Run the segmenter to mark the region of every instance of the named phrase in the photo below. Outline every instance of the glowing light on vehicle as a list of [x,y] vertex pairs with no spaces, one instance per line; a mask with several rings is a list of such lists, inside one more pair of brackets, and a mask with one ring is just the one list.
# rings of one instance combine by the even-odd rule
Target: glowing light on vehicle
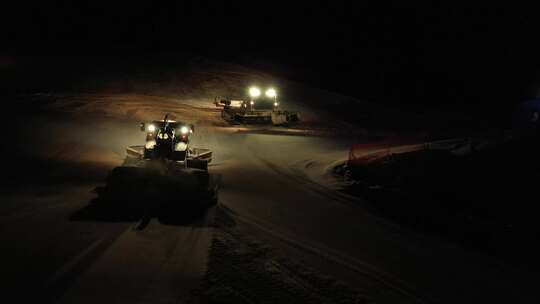
[[151,149],[154,148],[155,144],[156,146],[156,141],[152,140],[151,141],[147,141],[145,145],[146,150],[147,149]]
[[277,93],[275,89],[271,88],[269,89],[265,92],[265,93],[267,97],[273,98],[277,96]]
[[154,132],[156,129],[155,125],[151,124],[149,125],[148,126],[148,131],[150,132]]
[[275,102],[274,104],[274,108],[275,107],[279,106],[279,103]]
[[252,97],[259,97],[261,93],[260,89],[259,89],[256,87],[251,87],[249,90],[249,95]]
[[254,105],[254,101],[250,101],[250,105]]
[[180,143],[177,143],[175,147],[175,151],[185,151],[187,148],[187,144],[183,142],[178,142]]
[[182,126],[180,130],[181,134],[185,134],[189,133],[190,130],[189,129],[187,126]]

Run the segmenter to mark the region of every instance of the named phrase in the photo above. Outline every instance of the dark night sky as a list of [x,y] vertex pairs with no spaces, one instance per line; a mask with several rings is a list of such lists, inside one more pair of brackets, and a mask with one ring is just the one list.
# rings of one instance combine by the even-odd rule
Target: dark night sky
[[474,105],[478,107],[510,104],[534,95],[540,60],[540,25],[534,8],[515,9],[502,6],[451,7],[347,4],[330,1],[324,4],[313,2],[294,5],[280,5],[269,2],[198,1],[159,5],[154,1],[117,4],[93,2],[85,5],[73,2],[63,2],[34,5],[20,4],[18,8],[3,11],[4,52],[15,54],[74,54],[99,55],[152,54],[186,52],[257,66],[275,66],[278,73],[322,87],[358,97],[383,102],[417,106],[432,106],[458,104]]

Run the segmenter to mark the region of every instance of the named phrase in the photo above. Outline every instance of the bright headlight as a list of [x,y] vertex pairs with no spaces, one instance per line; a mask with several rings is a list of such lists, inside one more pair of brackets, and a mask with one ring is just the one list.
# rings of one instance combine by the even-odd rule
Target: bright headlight
[[271,88],[269,89],[265,92],[265,93],[267,97],[273,98],[277,96],[277,93],[275,89]]
[[256,87],[251,87],[249,90],[249,95],[252,97],[259,97],[261,93],[260,89],[259,89]]
[[181,141],[182,142],[177,143],[175,147],[175,151],[185,151],[187,149],[187,145],[186,143]]
[[148,149],[153,149],[156,144],[156,141],[152,140],[151,141],[147,141],[145,145],[145,148]]
[[180,130],[181,134],[185,134],[184,135],[188,133],[189,132],[189,128],[186,126],[182,126]]
[[155,125],[151,124],[149,125],[148,126],[148,131],[150,132],[154,132],[156,129]]

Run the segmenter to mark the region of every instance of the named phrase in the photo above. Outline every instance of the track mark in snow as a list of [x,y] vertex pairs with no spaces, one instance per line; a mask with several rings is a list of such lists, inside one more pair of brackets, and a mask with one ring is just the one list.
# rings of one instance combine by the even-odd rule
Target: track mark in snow
[[198,287],[199,281],[205,273],[208,252],[212,236],[212,228],[208,226],[213,219],[213,213],[210,209],[206,216],[189,224],[175,226],[162,224],[157,220],[151,220],[143,230],[127,229],[83,274],[74,280],[73,286],[63,295],[60,303],[131,302],[146,303],[174,303],[191,298],[190,291]]
[[61,267],[44,283],[43,288],[44,293],[43,297],[45,301],[50,300],[54,300],[63,294],[63,292],[71,286],[76,278],[88,268],[91,267],[93,262],[100,257],[102,253],[106,251],[116,240],[123,232],[120,231],[105,238],[98,239],[72,259]]
[[[326,198],[332,201],[356,208],[363,205],[365,203],[360,198],[341,193],[328,188],[325,186],[315,182],[310,179],[302,172],[293,168],[283,169],[273,163],[254,154],[255,158],[259,160],[274,172],[279,175],[295,182],[306,190]],[[395,231],[401,231],[400,226],[381,217],[379,217],[370,213],[371,218],[378,222]]]
[[222,208],[237,220],[254,227],[274,237],[295,248],[306,251],[324,258],[337,264],[352,270],[359,274],[377,281],[389,288],[403,295],[420,303],[432,303],[422,297],[410,287],[406,286],[406,284],[398,279],[372,266],[357,260],[351,257],[321,245],[316,245],[304,240],[300,241],[298,237],[289,232],[280,232],[270,224],[250,216],[238,212],[224,205],[221,205]]
[[56,272],[53,276],[46,281],[45,286],[46,290],[55,285],[60,279],[60,278],[65,277],[67,273],[71,272],[73,268],[89,255],[93,251],[102,243],[103,239],[98,239],[89,246],[75,257],[71,260],[65,264],[58,270]]

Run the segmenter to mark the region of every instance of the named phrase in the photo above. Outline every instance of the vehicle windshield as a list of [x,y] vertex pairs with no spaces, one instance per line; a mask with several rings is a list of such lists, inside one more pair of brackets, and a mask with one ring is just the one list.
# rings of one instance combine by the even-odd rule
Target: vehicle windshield
[[273,99],[265,98],[261,98],[254,101],[254,109],[257,110],[272,110],[274,107],[274,101]]

